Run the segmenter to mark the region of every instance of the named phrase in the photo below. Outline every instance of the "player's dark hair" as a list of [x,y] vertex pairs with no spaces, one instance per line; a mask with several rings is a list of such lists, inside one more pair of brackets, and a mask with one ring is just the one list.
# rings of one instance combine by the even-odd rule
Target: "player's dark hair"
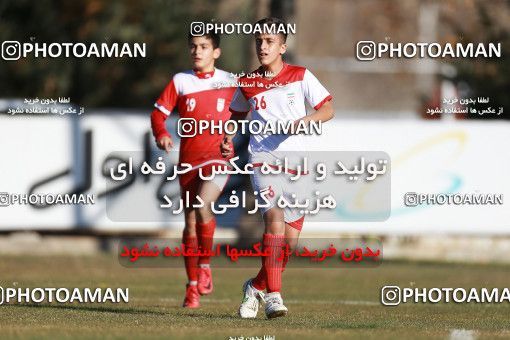
[[[266,17],[256,22],[256,25],[258,25],[262,28],[264,28],[264,25],[275,25],[275,27],[280,27],[280,25],[287,27],[287,24],[281,19],[274,17]],[[278,33],[283,37],[283,42],[285,43],[287,38],[287,34],[286,30],[283,32]]]
[[[201,35],[207,39],[211,40],[214,49],[221,47],[220,46],[220,35],[217,34],[213,32],[212,32]],[[197,36],[196,35],[192,35],[190,32],[188,35],[188,44],[191,44],[193,38]]]

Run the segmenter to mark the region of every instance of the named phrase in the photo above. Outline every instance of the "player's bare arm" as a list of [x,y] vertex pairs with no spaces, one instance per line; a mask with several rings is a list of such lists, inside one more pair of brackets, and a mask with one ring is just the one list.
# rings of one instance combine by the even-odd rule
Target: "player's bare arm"
[[304,117],[299,119],[294,122],[294,128],[295,126],[296,128],[300,121],[304,121],[307,124],[312,121],[315,122],[323,122],[323,123],[330,120],[335,117],[334,116],[334,111],[333,107],[332,100],[328,100],[330,101],[325,102],[318,110],[311,114],[307,115]]

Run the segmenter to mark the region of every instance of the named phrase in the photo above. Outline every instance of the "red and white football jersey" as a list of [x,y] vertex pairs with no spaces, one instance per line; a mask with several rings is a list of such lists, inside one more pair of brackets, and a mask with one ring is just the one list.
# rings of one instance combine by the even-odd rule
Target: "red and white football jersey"
[[[284,68],[270,80],[260,76],[263,72],[260,68],[247,76],[239,79],[240,86],[235,93],[229,109],[234,113],[245,113],[251,110],[251,120],[258,120],[263,124],[269,121],[294,121],[307,115],[305,101],[317,111],[325,103],[332,99],[331,95],[312,73],[305,68],[284,63]],[[263,134],[251,134],[249,148],[252,162],[261,160],[263,155],[281,158],[282,152],[289,151],[299,151],[306,150],[306,143],[303,135],[275,134],[271,135]]]
[[[176,106],[181,118],[192,118],[197,121],[206,120],[214,122],[225,121],[229,119],[231,115],[229,108],[235,89],[236,79],[229,73],[219,69],[207,73],[196,73],[192,70],[176,74],[161,94],[155,104],[155,109],[151,115],[151,123],[154,136],[157,140],[170,135],[166,129],[165,121]],[[225,161],[220,152],[220,145],[224,136],[216,132],[212,134],[209,130],[191,137],[181,137],[180,146],[179,163],[189,163],[195,166],[205,163],[209,164],[215,160]],[[219,88],[217,84],[231,85]]]

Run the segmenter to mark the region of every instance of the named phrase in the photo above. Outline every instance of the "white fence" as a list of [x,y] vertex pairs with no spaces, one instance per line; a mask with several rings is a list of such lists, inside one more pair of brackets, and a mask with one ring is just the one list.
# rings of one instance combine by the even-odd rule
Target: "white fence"
[[[510,166],[510,153],[507,142],[510,135],[510,123],[499,121],[459,121],[367,120],[342,119],[341,113],[337,113],[337,118],[325,124],[324,134],[319,138],[310,138],[310,146],[317,151],[384,151],[391,156],[391,217],[384,222],[305,223],[305,229],[316,231],[386,234],[420,234],[439,233],[462,234],[510,234],[510,181],[508,177]],[[109,175],[102,172],[110,163],[106,160],[110,156],[122,156],[122,152],[135,151],[141,156],[155,153],[148,115],[125,114],[121,112],[104,112],[92,114],[87,113],[75,118],[52,116],[45,117],[0,115],[0,192],[12,194],[77,192],[95,195],[95,205],[60,205],[37,209],[28,203],[0,207],[0,229],[68,229],[85,227],[109,231],[152,230],[182,226],[182,217],[171,216],[167,211],[160,209],[156,194],[161,188],[161,178],[137,179],[114,194],[109,194],[107,184]],[[426,205],[407,207],[404,203],[404,195],[408,192],[435,194],[503,194],[503,205]],[[339,212],[339,220],[346,216],[358,216],[360,221],[367,212],[364,205],[370,191],[363,190]],[[144,216],[155,216],[153,220],[130,218],[120,220],[111,216],[121,216],[140,204],[144,205]],[[179,192],[175,183],[164,190]]]

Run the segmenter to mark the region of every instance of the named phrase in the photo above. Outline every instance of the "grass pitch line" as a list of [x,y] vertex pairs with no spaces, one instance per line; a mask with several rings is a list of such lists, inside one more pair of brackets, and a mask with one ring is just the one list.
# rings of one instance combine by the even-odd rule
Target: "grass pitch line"
[[450,333],[449,339],[452,340],[474,340],[478,337],[476,337],[476,332],[472,330],[460,329],[452,329]]

